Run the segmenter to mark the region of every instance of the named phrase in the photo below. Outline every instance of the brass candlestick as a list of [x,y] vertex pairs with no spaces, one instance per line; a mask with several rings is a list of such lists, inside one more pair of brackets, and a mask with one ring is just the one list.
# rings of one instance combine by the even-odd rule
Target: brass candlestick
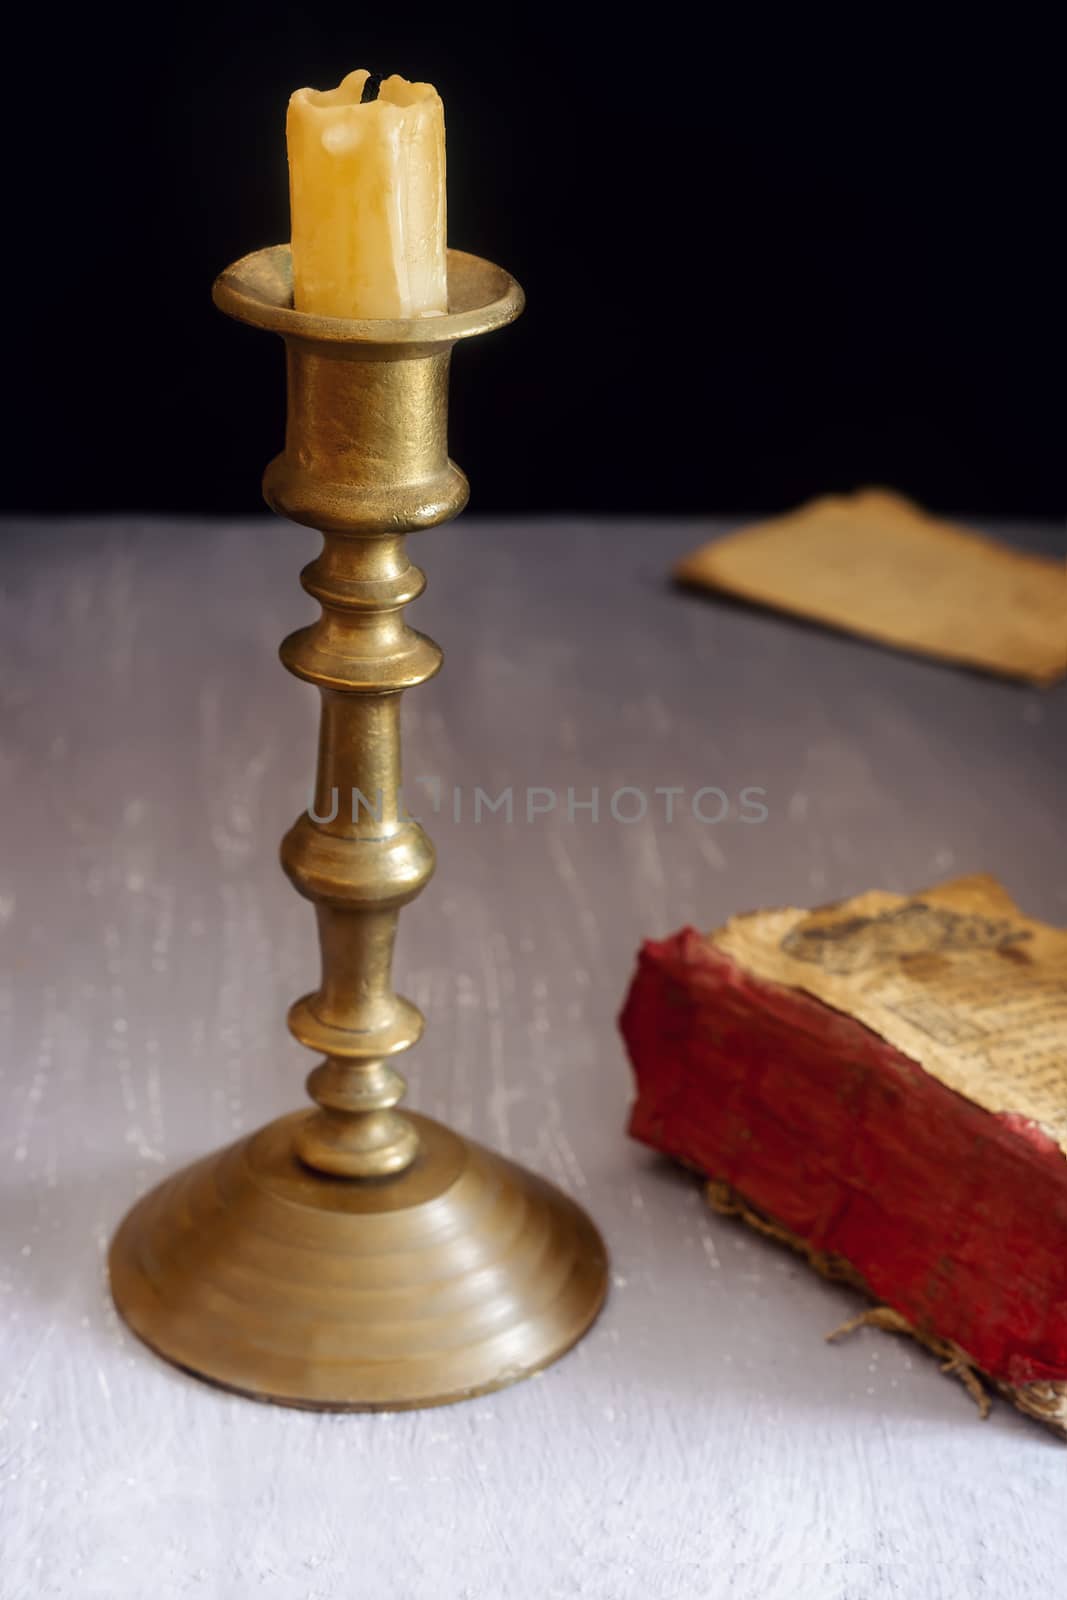
[[424,579],[405,554],[405,534],[452,518],[466,502],[467,482],[447,456],[447,381],[452,344],[509,323],[522,311],[522,290],[503,270],[470,255],[449,251],[450,310],[445,316],[407,321],[343,321],[294,311],[288,246],[246,256],[216,280],[214,300],[229,315],[284,336],[289,366],[286,450],[267,469],[263,492],[274,510],[324,533],[324,549],[301,578],[323,609],[318,621],[287,638],[280,653],[288,670],[320,687],[322,703],[315,806],[285,835],[281,861],[294,886],[316,907],[322,960],[321,987],[292,1006],[288,1024],[298,1040],[324,1057],[307,1081],[316,1109],[292,1114],[170,1179],[133,1207],[113,1241],[109,1265],[115,1303],[135,1333],[165,1358],[207,1379],[258,1398],[325,1409],[391,1409],[450,1402],[505,1385],[543,1367],[569,1349],[592,1324],[605,1295],[607,1263],[601,1238],[583,1211],[546,1182],[425,1117],[396,1111],[405,1084],[390,1062],[419,1038],[424,1022],[416,1007],[391,989],[391,962],[398,912],[426,884],[435,864],[432,844],[400,804],[400,691],[429,679],[442,663],[438,646],[406,625],[402,608],[422,591]]

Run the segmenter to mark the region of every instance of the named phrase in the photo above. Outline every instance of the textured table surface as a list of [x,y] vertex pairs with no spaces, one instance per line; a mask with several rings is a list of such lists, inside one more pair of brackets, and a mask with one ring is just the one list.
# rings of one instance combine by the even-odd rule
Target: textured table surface
[[[630,1079],[614,1024],[640,939],[761,905],[815,903],[877,885],[903,891],[969,869],[996,872],[1031,914],[1067,922],[1064,822],[1067,686],[1043,693],[922,662],[749,610],[670,590],[667,563],[708,534],[708,524],[465,522],[414,541],[431,586],[411,616],[446,647],[444,674],[406,698],[407,764],[439,851],[438,876],[402,920],[397,979],[430,1019],[410,1072],[412,1103],[540,1169],[579,1197],[599,1221],[613,1255],[613,1294],[594,1332],[555,1369],[497,1396],[423,1414],[331,1417],[256,1406],[171,1371],[121,1328],[105,1291],[108,1236],[133,1198],[171,1169],[299,1103],[307,1059],[284,1031],[284,1008],[316,975],[313,919],[276,868],[277,840],[306,800],[314,753],[314,696],[275,663],[278,641],[312,612],[295,579],[316,537],[267,519],[242,525],[145,521],[12,524],[0,534],[4,581],[0,1025],[3,1084],[3,1410],[0,1437],[2,1596],[433,1597],[758,1597],[763,1600],[1041,1596],[1066,1590],[1067,1452],[1003,1403],[983,1425],[963,1388],[908,1343],[868,1330],[832,1347],[822,1337],[857,1308],[857,1298],[703,1205],[697,1183],[624,1138]],[[765,788],[766,822],[700,822],[691,799],[700,788]],[[470,815],[477,786],[494,796],[511,785],[517,814]],[[1027,546],[1064,553],[1059,531],[1018,528]],[[601,814],[566,809],[599,787]]]

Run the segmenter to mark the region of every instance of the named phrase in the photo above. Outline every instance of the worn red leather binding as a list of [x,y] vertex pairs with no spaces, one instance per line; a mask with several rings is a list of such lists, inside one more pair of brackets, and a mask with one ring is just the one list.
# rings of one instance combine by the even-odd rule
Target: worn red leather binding
[[1004,1390],[1020,1407],[1062,1431],[1067,1423],[1067,1162],[1060,1147],[1030,1120],[984,1109],[951,1089],[861,1023],[801,991],[750,976],[708,938],[688,928],[669,940],[645,943],[620,1022],[638,1083],[629,1132],[636,1138],[705,1174],[810,1258],[834,1263],[934,1349],[953,1351]]

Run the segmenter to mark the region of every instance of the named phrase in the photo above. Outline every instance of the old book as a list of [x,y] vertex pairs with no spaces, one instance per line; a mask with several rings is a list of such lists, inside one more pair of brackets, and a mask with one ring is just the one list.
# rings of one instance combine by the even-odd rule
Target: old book
[[687,583],[717,590],[900,648],[1046,686],[1067,674],[1067,562],[1027,553],[932,516],[902,496],[886,490],[867,489],[852,495],[821,497],[785,515],[747,527],[700,547],[677,565],[674,576]]
[[861,1286],[880,1309],[872,1319],[918,1337],[975,1386],[980,1373],[1024,1410],[1067,1435],[1067,932],[1026,918],[994,879],[970,876],[909,897],[877,892],[811,912],[791,909],[742,915],[707,937],[691,929],[645,946],[619,1022],[637,1075],[632,1136],[704,1173],[711,1201],[803,1251],[816,1268]]

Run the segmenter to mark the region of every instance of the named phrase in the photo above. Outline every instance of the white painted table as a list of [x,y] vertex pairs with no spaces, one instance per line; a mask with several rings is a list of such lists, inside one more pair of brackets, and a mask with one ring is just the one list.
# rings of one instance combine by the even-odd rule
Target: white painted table
[[[1063,842],[1067,695],[1001,684],[669,589],[661,575],[707,526],[465,521],[414,541],[432,584],[414,619],[446,647],[444,676],[407,697],[408,775],[440,778],[446,808],[424,814],[439,847],[439,875],[402,920],[398,978],[429,1015],[428,1035],[411,1062],[411,1102],[545,1171],[591,1208],[613,1251],[614,1293],[593,1334],[560,1365],[525,1385],[451,1409],[394,1416],[325,1416],[262,1407],[201,1385],[160,1363],[121,1328],[107,1298],[103,1257],[110,1232],[132,1199],[168,1170],[299,1103],[307,1061],[283,1029],[284,1008],[315,976],[313,919],[274,865],[277,840],[305,801],[314,748],[313,700],[272,659],[281,637],[310,613],[295,576],[315,536],[266,520],[241,525],[152,521],[12,524],[0,538],[4,582],[2,964],[4,1336],[0,1593],[6,1596],[398,1597],[402,1600],[709,1597],[768,1600],[1046,1596],[1067,1591],[1067,1453],[1002,1403],[983,1425],[963,1389],[909,1344],[870,1331],[832,1348],[822,1338],[858,1304],[772,1245],[706,1210],[695,1182],[624,1138],[630,1079],[614,1024],[639,939],[762,904],[812,903],[879,885],[903,891],[962,870],[994,870],[1033,914],[1067,921]],[[565,809],[599,785],[603,808],[618,787],[766,788],[766,823],[702,825],[686,806],[627,825]],[[554,791],[558,807],[531,822],[450,816],[452,787]],[[1055,529],[1019,533],[1035,548],[1064,551]]]

